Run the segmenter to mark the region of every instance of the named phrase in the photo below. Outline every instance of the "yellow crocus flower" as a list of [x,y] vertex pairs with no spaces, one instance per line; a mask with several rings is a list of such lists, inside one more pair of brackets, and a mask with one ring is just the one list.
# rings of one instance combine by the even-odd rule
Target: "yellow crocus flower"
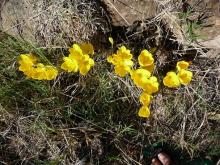
[[154,61],[153,57],[151,53],[145,49],[146,50],[143,50],[140,54],[138,58],[138,61],[141,67],[142,65],[142,67],[151,66],[154,62]]
[[131,54],[129,49],[128,49],[124,46],[122,46],[118,49],[117,54],[120,58],[121,59],[132,59],[132,54]]
[[190,71],[183,69],[181,69],[177,75],[179,77],[180,83],[184,85],[188,85],[192,79],[193,73]]
[[20,71],[25,72],[29,71],[34,64],[36,63],[37,59],[34,55],[28,54],[22,54],[18,57],[20,58],[19,63],[20,64],[19,69]]
[[115,74],[116,74],[121,77],[125,77],[130,71],[130,67],[129,66],[117,65],[116,65],[114,69],[115,69]]
[[54,67],[50,66],[46,66],[46,80],[52,80],[56,78],[58,74],[58,70]]
[[151,77],[144,83],[143,88],[146,93],[151,94],[156,93],[159,89],[159,84],[156,77],[154,76]]
[[39,63],[38,63],[34,69],[32,71],[31,78],[39,80],[43,80],[46,79],[46,69],[44,65],[45,64]]
[[155,65],[154,67],[154,63],[148,66],[140,67],[147,70],[152,73],[154,69]]
[[151,94],[150,96],[147,92],[143,92],[140,96],[140,101],[143,105],[148,106],[149,106],[151,99]]
[[77,72],[79,67],[78,64],[77,60],[76,60],[73,58],[67,57],[65,57],[63,58],[64,62],[61,66],[62,69],[68,72]]
[[83,43],[79,45],[81,49],[83,54],[87,54],[92,55],[94,54],[94,48],[92,44],[90,43]]
[[136,69],[138,70],[134,70],[130,72],[131,76],[131,79],[135,82],[133,83],[139,87],[143,88],[145,83],[147,82],[149,77],[150,77],[151,73],[147,70],[143,69]]
[[170,88],[176,88],[180,86],[180,82],[179,78],[175,72],[171,71],[167,73],[163,80],[164,85]]
[[88,56],[90,55],[83,55],[83,57],[80,63],[79,64],[79,70],[80,74],[85,75],[86,75],[91,68],[92,67],[94,66],[94,60],[93,59]]
[[189,66],[189,62],[184,61],[180,61],[176,63],[178,64],[176,66],[178,71],[180,71],[182,69],[187,69]]
[[148,106],[145,106],[145,105],[141,107],[138,113],[139,116],[144,118],[148,118],[150,115],[150,108],[149,110]]
[[77,61],[78,62],[82,61],[81,60],[83,55],[83,51],[82,50],[78,44],[73,44],[72,48],[69,49],[70,55],[69,53],[69,58]]

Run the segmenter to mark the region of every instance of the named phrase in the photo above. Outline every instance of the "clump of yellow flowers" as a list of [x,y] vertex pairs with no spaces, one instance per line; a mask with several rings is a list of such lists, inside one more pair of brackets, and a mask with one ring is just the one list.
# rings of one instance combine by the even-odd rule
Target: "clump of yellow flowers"
[[121,77],[125,77],[129,72],[130,74],[131,68],[133,66],[133,62],[132,59],[133,55],[130,53],[130,49],[129,51],[125,46],[121,46],[118,50],[117,53],[112,55],[107,58],[107,60],[108,62],[113,64],[114,65],[115,73]]
[[130,50],[125,47],[126,46],[122,46],[118,49],[117,53],[110,56],[107,59],[108,62],[113,64],[114,66],[115,73],[121,77],[125,77],[128,73],[130,75],[135,85],[143,90],[143,92],[140,97],[140,101],[142,105],[142,106],[137,114],[141,117],[149,117],[150,115],[150,111],[149,107],[152,96],[152,94],[156,93],[159,89],[159,84],[156,77],[151,75],[154,68],[154,59],[152,54],[148,51],[146,49],[141,51],[140,55],[138,57],[138,62],[140,66],[139,68],[135,69],[133,67],[134,63],[132,60],[133,55],[131,54]]
[[88,43],[84,43],[80,45],[76,44],[74,44],[69,50],[70,53],[68,57],[64,57],[63,59],[64,61],[62,65],[61,66],[62,69],[68,72],[80,72],[80,74],[85,75],[88,73],[92,66],[93,68],[94,64],[94,60],[89,56],[94,54],[94,49],[92,44]]
[[192,79],[193,74],[192,72],[188,70],[189,64],[189,62],[184,61],[181,61],[177,62],[176,69],[177,67],[177,73],[173,71],[168,72],[164,78],[163,81],[164,85],[170,88],[178,88],[181,84],[184,85],[188,85]]
[[38,80],[52,80],[56,78],[58,74],[58,70],[54,67],[50,65],[45,65],[41,63],[37,63],[37,57],[31,54],[22,54],[20,55],[19,64],[20,64],[19,69],[21,71],[28,77],[26,78],[30,78]]
[[[63,59],[64,61],[61,66],[62,69],[68,72],[77,72],[79,71],[82,75],[86,75],[94,64],[94,60],[89,56],[94,54],[94,49],[92,44],[88,43],[84,43],[80,44],[74,44],[69,50],[70,53],[68,57],[64,57]],[[49,65],[45,65],[42,63],[37,63],[37,57],[31,54],[21,54],[19,57],[19,65],[20,63],[19,70],[21,71],[28,77],[26,78],[30,78],[38,80],[52,80],[56,78],[58,74],[58,70],[56,67]]]
[[[134,68],[133,55],[131,54],[131,50],[127,49],[124,45],[118,48],[115,54],[112,55],[107,58],[108,62],[114,65],[114,70],[117,75],[121,77],[130,76],[131,79],[136,86],[142,89],[142,92],[140,96],[139,100],[142,105],[137,114],[141,117],[148,118],[151,112],[149,107],[154,93],[158,92],[159,88],[158,78],[152,75],[155,67],[154,60],[152,53],[145,49],[141,51],[137,59],[139,66]],[[94,65],[95,63],[91,57],[94,53],[94,49],[92,44],[88,43],[84,43],[80,44],[74,44],[69,50],[69,55],[63,58],[63,62],[60,68],[67,72],[71,72],[75,73],[78,72],[82,75],[86,75]],[[37,57],[32,54],[21,54],[19,57],[19,70],[23,72],[28,78],[39,80],[52,80],[56,78],[58,74],[58,69],[51,65],[46,65],[42,63],[39,63]],[[170,88],[177,88],[183,85],[188,85],[192,79],[193,73],[188,70],[189,62],[183,61],[178,61],[176,67],[176,71],[171,71],[167,73],[163,80],[164,85]],[[110,36],[109,41],[113,48],[114,41]]]

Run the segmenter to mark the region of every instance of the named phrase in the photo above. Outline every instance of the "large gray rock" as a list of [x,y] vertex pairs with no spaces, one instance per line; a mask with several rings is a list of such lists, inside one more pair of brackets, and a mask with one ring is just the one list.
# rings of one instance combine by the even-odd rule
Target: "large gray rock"
[[[220,1],[218,0],[206,0],[202,1],[192,0],[187,0],[187,2],[192,8],[193,6],[193,12],[189,14],[187,18],[192,22],[193,22],[192,31],[197,37],[196,39],[198,44],[197,46],[208,48],[220,49]],[[163,19],[168,27],[170,28],[179,43],[182,43],[188,45],[188,44],[187,40],[192,39],[193,35],[189,33],[189,26],[190,26],[185,20],[185,19],[180,20],[179,15],[179,13],[177,14],[171,10],[170,11],[172,12],[167,12],[163,14]],[[201,22],[200,17],[204,18]]]
[[108,11],[113,25],[116,26],[128,26],[132,25],[135,21],[142,21],[153,17],[156,13],[157,6],[154,0],[102,0],[103,3],[106,7],[107,11]]

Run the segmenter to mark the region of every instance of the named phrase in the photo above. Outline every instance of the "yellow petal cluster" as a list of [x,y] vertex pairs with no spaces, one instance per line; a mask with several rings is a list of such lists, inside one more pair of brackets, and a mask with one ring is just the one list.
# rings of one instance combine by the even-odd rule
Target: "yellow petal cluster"
[[150,115],[150,108],[149,110],[148,106],[145,106],[145,105],[141,107],[138,113],[139,116],[144,118],[148,118]]
[[139,98],[142,105],[142,106],[139,110],[138,115],[145,118],[150,116],[150,111],[149,107],[151,99],[151,95],[155,93],[159,90],[159,85],[158,81],[156,77],[151,75],[152,72],[154,68],[154,59],[152,54],[148,51],[146,49],[142,51],[138,57],[138,61],[140,66],[140,68],[136,69],[132,69],[133,63],[132,59],[132,55],[128,49],[127,50],[125,46],[121,46],[123,47],[120,47],[116,54],[110,55],[107,59],[108,62],[113,64],[115,67],[115,73],[123,78],[126,74],[130,73],[131,78],[136,86],[142,89],[144,91],[143,92]]
[[133,67],[133,63],[132,59],[133,55],[129,52],[131,51],[124,46],[122,46],[118,49],[117,53],[112,55],[107,58],[107,60],[108,62],[113,64],[115,66],[114,70],[115,68],[115,73],[121,77],[125,77],[131,70],[132,65]]
[[138,57],[138,61],[141,67],[142,68],[147,70],[151,72],[153,71],[154,67],[154,60],[153,56],[150,52],[145,49],[144,50],[143,49]]
[[68,57],[64,57],[63,59],[64,61],[61,66],[62,69],[68,72],[74,72],[74,73],[79,71],[81,75],[86,75],[89,71],[94,65],[95,64],[94,60],[88,55],[93,55],[94,53],[94,49],[92,44],[88,43],[83,43],[79,45],[78,44],[74,44],[69,50],[70,53]]
[[146,83],[144,85],[143,90],[150,94],[156,93],[159,89],[159,84],[156,77],[155,76],[151,76],[153,77],[150,77]]
[[30,54],[21,54],[20,56],[19,65],[20,63],[19,70],[21,71],[29,78],[35,79],[38,80],[52,80],[56,78],[58,74],[58,70],[55,67],[48,65],[45,66],[45,65],[41,63],[37,63],[37,59],[34,55]]
[[149,94],[151,94],[156,93],[159,89],[159,84],[156,77],[154,76],[151,77],[151,73],[147,70],[141,68],[136,70],[131,71],[131,79],[133,80],[134,84],[141,88],[146,92]]
[[143,69],[139,68],[141,69],[132,70],[130,74],[131,74],[131,79],[133,80],[134,84],[141,88],[144,88],[144,85],[147,83],[148,79],[149,77],[150,79],[151,73],[147,70]]
[[176,67],[179,72],[181,69],[188,69],[189,65],[189,62],[184,61],[181,61],[177,62],[177,63]]
[[82,43],[79,45],[81,49],[83,54],[87,54],[94,55],[94,48],[92,44],[90,43]]
[[152,65],[154,63],[154,59],[151,53],[145,49],[146,50],[143,50],[140,54],[138,58],[138,61],[141,67],[142,66],[143,67]]
[[179,78],[175,72],[171,71],[169,72],[168,72],[163,80],[164,85],[170,88],[176,88],[180,86],[180,83]]
[[140,96],[140,101],[143,105],[148,106],[149,106],[151,99],[151,95],[145,92],[143,92]]
[[193,73],[191,71],[187,70],[189,66],[189,63],[185,61],[179,61],[176,66],[177,69],[177,73],[173,71],[168,72],[164,78],[163,81],[164,85],[170,88],[178,88],[181,84],[184,85],[188,85],[192,79]]
[[178,76],[181,84],[186,85],[188,85],[192,79],[193,73],[190,71],[183,69],[182,69],[178,72]]
[[143,92],[140,97],[140,101],[142,105],[142,106],[139,110],[138,115],[145,118],[150,116],[150,111],[149,107],[151,99],[153,93],[156,93],[159,89],[159,85],[158,81],[156,77],[151,75],[154,69],[154,60],[153,56],[150,52],[145,49],[146,50],[141,51],[140,55],[138,57],[138,61],[141,68],[134,70],[133,70],[130,72],[131,76],[132,81],[133,79],[134,84],[141,88],[142,88]]
[[151,95],[159,90],[159,84],[156,77],[154,76],[152,76],[148,78],[144,78],[144,81],[141,82],[142,87],[141,88],[143,89],[143,93],[141,94],[140,99],[141,104],[143,104],[143,105],[140,109],[138,113],[139,116],[142,117],[149,117],[150,113],[150,110],[148,106],[150,105],[151,97],[152,97]]

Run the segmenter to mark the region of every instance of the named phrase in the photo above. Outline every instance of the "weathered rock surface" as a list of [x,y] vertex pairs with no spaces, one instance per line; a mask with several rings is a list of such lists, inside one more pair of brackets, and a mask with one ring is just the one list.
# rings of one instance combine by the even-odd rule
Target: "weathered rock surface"
[[34,41],[34,27],[32,23],[31,18],[33,18],[34,14],[35,14],[33,11],[33,6],[29,4],[22,0],[20,1],[12,0],[10,1],[4,1],[6,2],[2,3],[1,14],[1,22],[0,22],[2,30],[14,36],[19,36],[28,40]]
[[[201,26],[202,26],[202,28],[198,30],[195,31],[195,32],[201,39],[198,40],[200,45],[201,44],[204,47],[209,48],[220,49],[220,1],[218,0],[206,0],[203,2],[203,6],[205,6],[205,16],[207,16],[208,17],[204,19]],[[190,2],[191,4],[195,1],[191,0]]]
[[[187,16],[188,21],[198,25],[198,27],[200,26],[200,28],[193,28],[193,33],[194,33],[198,36],[197,40],[199,44],[198,46],[203,46],[201,47],[220,49],[220,43],[219,45],[220,39],[220,1],[218,0],[206,0],[202,1],[192,0],[187,0],[187,2],[192,9],[194,11],[188,15]],[[183,17],[181,21],[179,15],[184,13],[180,13],[172,12],[172,7],[170,10],[169,8],[170,4],[169,3],[167,7],[168,11],[163,13],[162,18],[166,25],[173,33],[179,43],[187,44],[187,42],[186,41],[192,37],[188,32],[190,24],[189,26]],[[198,18],[202,17],[202,19],[201,20]]]
[[156,13],[157,6],[154,0],[102,0],[103,3],[106,7],[107,11],[108,11],[113,25],[116,26],[128,26],[132,25],[135,21],[145,20],[153,17]]
[[216,48],[220,49],[220,1],[218,0],[206,0],[205,2],[207,7],[206,8],[209,15],[209,16],[204,22],[204,24],[201,30],[196,32],[198,33],[197,34],[203,38],[198,41],[205,47],[210,48]]

